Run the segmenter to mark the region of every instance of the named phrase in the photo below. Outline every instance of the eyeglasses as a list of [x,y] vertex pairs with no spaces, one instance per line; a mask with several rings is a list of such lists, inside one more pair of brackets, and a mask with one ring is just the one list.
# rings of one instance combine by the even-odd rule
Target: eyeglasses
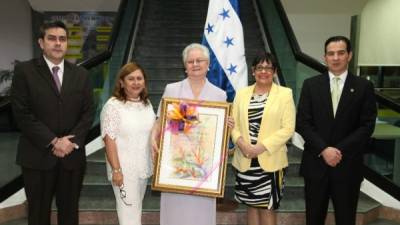
[[121,185],[120,188],[120,197],[123,203],[127,206],[132,206],[132,204],[126,202],[126,191],[124,189],[124,185]]
[[189,60],[185,62],[190,65],[198,64],[208,61],[207,59],[197,59],[193,60]]
[[256,72],[262,72],[263,70],[268,73],[273,73],[275,72],[275,68],[274,67],[266,66],[265,67],[260,65],[258,66],[256,66],[255,69]]

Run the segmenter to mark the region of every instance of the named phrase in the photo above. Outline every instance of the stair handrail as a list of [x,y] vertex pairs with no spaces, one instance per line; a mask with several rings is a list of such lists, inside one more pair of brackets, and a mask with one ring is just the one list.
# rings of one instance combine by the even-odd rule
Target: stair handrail
[[320,62],[302,51],[299,45],[296,37],[293,30],[283,6],[281,2],[281,0],[273,0],[282,23],[284,29],[287,35],[288,40],[293,53],[296,59],[306,65],[316,70],[321,73],[325,72],[327,70],[325,65],[324,65]]
[[[264,26],[264,24],[261,19],[261,14],[258,6],[256,2],[258,0],[253,0],[253,4],[257,18],[258,23],[260,27],[260,30],[262,38],[265,48],[265,50],[269,50],[266,47],[268,46],[273,54],[276,55],[275,51],[273,46],[269,46],[269,44],[271,41],[272,40],[268,32],[266,32],[266,30]],[[283,75],[281,71],[280,66],[278,66],[277,69],[277,74],[279,85],[286,86],[286,83]],[[279,62],[276,63],[279,65]]]
[[135,23],[134,29],[131,29],[128,42],[130,45],[129,51],[126,51],[124,55],[123,61],[127,63],[128,62],[135,58],[134,52],[137,35],[139,29],[139,25],[141,22],[141,17],[143,10],[144,5],[144,1],[142,0],[140,0],[136,20],[134,21],[134,25]]

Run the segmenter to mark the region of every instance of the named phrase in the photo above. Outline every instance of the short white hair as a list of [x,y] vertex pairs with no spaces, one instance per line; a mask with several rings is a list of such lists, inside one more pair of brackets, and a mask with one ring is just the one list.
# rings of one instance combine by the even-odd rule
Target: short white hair
[[208,48],[203,45],[202,45],[198,43],[192,43],[185,47],[185,48],[182,53],[183,64],[184,63],[185,65],[187,60],[188,54],[189,52],[194,49],[200,49],[202,52],[204,56],[208,61],[209,63],[210,59],[210,54]]

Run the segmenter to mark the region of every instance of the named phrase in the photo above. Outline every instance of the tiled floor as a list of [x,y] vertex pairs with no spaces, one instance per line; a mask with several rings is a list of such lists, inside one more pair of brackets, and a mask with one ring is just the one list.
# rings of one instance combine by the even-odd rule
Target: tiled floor
[[380,219],[381,220],[378,220],[368,224],[369,225],[399,225],[400,223],[397,223],[392,221]]
[[[393,222],[391,221],[385,220],[379,219],[381,220],[378,220],[368,224],[369,225],[400,225],[400,223]],[[27,225],[27,223],[26,219],[21,219],[19,220],[12,221],[10,222],[0,224],[2,225]],[[93,224],[91,225],[95,225],[97,224]],[[159,224],[155,224],[153,225],[157,225]]]
[[[397,223],[392,221],[381,219],[379,219],[371,223],[367,224],[368,225],[400,225],[400,223]],[[26,219],[18,219],[20,220],[16,220],[5,223],[0,224],[2,225],[26,225],[27,223]],[[106,224],[109,225],[118,225],[116,224]],[[157,224],[151,224],[154,225],[159,225]],[[96,224],[91,224],[94,225],[98,225]],[[292,224],[295,225],[297,224]],[[103,225],[105,225],[104,223]]]

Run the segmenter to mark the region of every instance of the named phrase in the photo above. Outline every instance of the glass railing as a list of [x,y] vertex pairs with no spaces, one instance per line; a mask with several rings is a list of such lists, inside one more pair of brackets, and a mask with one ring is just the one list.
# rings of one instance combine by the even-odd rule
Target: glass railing
[[[362,66],[360,69],[360,76],[364,77],[374,83],[376,90],[376,95],[378,99],[378,116],[375,131],[373,135],[373,140],[370,151],[365,157],[364,162],[375,175],[372,175],[375,179],[380,180],[389,187],[392,182],[395,186],[400,187],[400,87],[400,67],[392,66]],[[397,190],[397,195],[400,195],[400,190]]]
[[[361,74],[365,74],[365,78],[371,80],[374,84],[376,88],[376,97],[378,105],[378,116],[370,151],[365,155],[365,164],[366,178],[373,183],[400,201],[400,113],[400,91],[398,87],[400,86],[399,72],[399,68],[384,68],[380,67],[378,72],[376,68],[361,69]],[[299,46],[286,14],[280,0],[255,0],[262,24],[265,30],[268,43],[273,54],[277,56],[278,63],[279,67],[280,79],[284,79],[284,84],[293,89],[297,100],[303,83],[306,78],[326,71],[325,66],[316,60],[302,52]]]
[[400,187],[400,117],[400,113],[396,111],[384,104],[380,103],[378,105],[378,116],[375,130],[373,136],[373,140],[370,151],[365,156],[365,164],[371,169],[377,173],[388,179]]
[[[364,77],[374,83],[375,88],[395,88],[395,89],[400,87],[400,67],[398,66],[361,66],[360,69],[360,76]],[[400,97],[398,94],[397,97]]]

